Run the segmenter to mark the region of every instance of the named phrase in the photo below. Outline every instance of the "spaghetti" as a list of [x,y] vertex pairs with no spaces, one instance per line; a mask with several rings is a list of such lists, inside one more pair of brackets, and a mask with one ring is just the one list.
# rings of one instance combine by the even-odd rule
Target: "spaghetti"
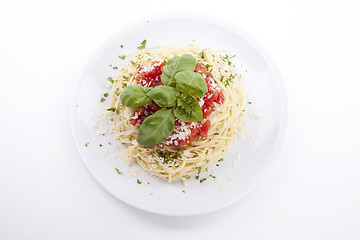
[[[241,124],[245,117],[245,111],[244,106],[245,96],[240,77],[231,62],[231,56],[221,56],[208,49],[204,49],[195,45],[191,45],[183,47],[168,47],[146,48],[137,52],[129,63],[113,78],[112,95],[112,100],[108,110],[111,109],[114,132],[118,140],[126,145],[126,149],[121,156],[129,162],[136,162],[144,169],[156,176],[170,182],[177,179],[185,180],[199,173],[207,167],[214,164],[225,156],[235,136],[241,133]],[[196,67],[195,71],[203,75],[207,82],[208,93],[197,99],[202,109],[204,118],[202,122],[186,123],[176,119],[174,130],[167,140],[152,147],[141,146],[136,140],[138,135],[139,126],[146,116],[141,114],[150,111],[155,112],[161,108],[152,102],[139,108],[126,107],[121,104],[120,96],[126,87],[134,85],[151,86],[162,85],[159,74],[164,63],[175,56],[182,56],[186,54],[190,54],[196,57]],[[139,76],[143,73],[151,73],[158,71],[151,79]],[[195,134],[193,129],[198,129]],[[216,100],[214,94],[218,94]]]

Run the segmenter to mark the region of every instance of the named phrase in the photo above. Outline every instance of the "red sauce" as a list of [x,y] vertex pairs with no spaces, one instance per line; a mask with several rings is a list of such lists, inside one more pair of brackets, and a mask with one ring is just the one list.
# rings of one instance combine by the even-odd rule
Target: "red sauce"
[[160,77],[162,73],[162,68],[165,64],[165,62],[155,61],[154,61],[148,66],[140,65],[137,71],[136,82],[140,85],[148,87],[155,87],[159,85],[164,85],[161,81]]
[[[224,100],[224,96],[220,88],[216,83],[213,77],[201,63],[197,63],[194,71],[202,75],[207,83],[208,91],[202,98],[198,98],[203,114],[204,121],[194,123],[182,121],[175,117],[175,127],[173,132],[165,142],[157,145],[159,147],[165,147],[163,145],[180,147],[192,142],[199,138],[206,139],[211,124],[209,120],[206,119],[212,112],[215,108],[217,104],[222,104]],[[162,73],[162,68],[165,64],[165,62],[154,61],[148,66],[141,65],[138,67],[136,79],[137,84],[147,87],[155,87],[162,84],[160,77]],[[140,126],[144,119],[162,108],[154,102],[149,103],[151,104],[147,104],[138,108],[131,120],[131,124]],[[177,131],[183,131],[188,128],[186,137],[178,137]]]

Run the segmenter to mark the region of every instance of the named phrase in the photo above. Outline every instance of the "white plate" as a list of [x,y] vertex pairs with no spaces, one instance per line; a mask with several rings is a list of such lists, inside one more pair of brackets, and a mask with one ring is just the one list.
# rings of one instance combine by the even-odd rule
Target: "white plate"
[[[81,157],[90,172],[101,185],[119,199],[133,206],[150,212],[167,215],[193,215],[213,211],[224,207],[244,197],[255,187],[264,176],[272,163],[284,137],[286,127],[287,109],[284,89],[273,66],[260,50],[258,46],[244,33],[235,27],[216,19],[202,16],[186,15],[152,17],[140,23],[134,24],[116,34],[107,42],[103,46],[92,59],[81,78],[74,94],[72,105],[72,127],[74,139]],[[219,179],[217,183],[200,183],[198,179],[189,180],[187,186],[177,183],[170,184],[161,180],[155,180],[146,172],[135,165],[137,176],[129,178],[123,176],[131,169],[116,155],[120,150],[114,147],[114,140],[109,136],[98,136],[98,129],[94,128],[94,119],[97,109],[104,108],[99,101],[104,92],[110,92],[105,86],[107,77],[113,76],[114,71],[109,65],[121,67],[130,60],[122,60],[117,57],[127,52],[134,53],[136,49],[145,38],[148,46],[165,45],[182,45],[193,43],[213,49],[224,48],[236,56],[232,61],[236,66],[241,74],[248,98],[253,103],[248,105],[249,116],[247,120],[246,132],[245,136],[234,142],[228,155],[220,165],[212,167],[209,172],[216,171],[215,175]],[[252,118],[250,113],[254,110],[263,116],[259,119]],[[241,159],[235,169],[233,163],[238,153]],[[115,171],[115,167],[125,173],[121,176]],[[207,177],[209,173],[205,172],[202,177]],[[143,183],[138,185],[137,178]],[[108,141],[112,141],[112,145],[108,145]]]

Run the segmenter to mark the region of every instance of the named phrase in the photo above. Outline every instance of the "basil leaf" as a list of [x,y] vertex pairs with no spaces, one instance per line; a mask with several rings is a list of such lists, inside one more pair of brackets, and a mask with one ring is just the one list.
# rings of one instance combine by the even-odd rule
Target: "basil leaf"
[[180,56],[176,56],[167,61],[165,65],[162,69],[161,81],[162,81],[164,85],[168,86],[172,86],[175,87],[175,76],[178,72],[187,70],[191,71],[195,71],[196,58],[189,54],[185,54],[187,55]]
[[177,73],[175,76],[176,84],[176,88],[183,93],[191,95],[195,97],[202,97],[208,90],[205,80],[202,75],[193,71],[184,71]]
[[176,106],[174,108],[174,115],[182,121],[189,122],[198,122],[202,121],[203,117],[202,111],[200,106],[197,100],[192,96],[185,94],[183,94],[178,98]]
[[155,146],[155,145],[164,141],[168,138],[174,129],[174,125],[175,117],[172,109],[161,109],[145,119],[143,123],[139,127],[137,141],[140,145],[147,147]]
[[127,107],[131,107],[134,108],[139,107],[148,103],[152,101],[152,99],[146,95],[150,90],[150,88],[146,88],[142,86],[138,85],[132,85],[134,86],[129,86],[124,89],[120,96],[121,104]]
[[162,85],[154,88],[146,94],[151,98],[151,99],[155,101],[155,103],[159,105],[161,107],[170,107],[175,105],[177,98],[180,94],[180,92],[176,89],[172,87],[168,86],[164,86]]

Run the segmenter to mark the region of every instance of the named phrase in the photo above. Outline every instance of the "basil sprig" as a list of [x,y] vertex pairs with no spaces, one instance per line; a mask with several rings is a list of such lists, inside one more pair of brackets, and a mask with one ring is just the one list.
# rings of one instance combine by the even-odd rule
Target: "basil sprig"
[[203,120],[203,116],[201,108],[195,97],[202,97],[208,90],[205,80],[202,75],[194,72],[196,63],[196,58],[189,54],[181,56],[176,56],[169,60],[162,69],[161,81],[164,85],[157,86],[153,88],[147,88],[139,85],[127,86],[121,94],[120,98],[122,105],[129,107],[136,108],[151,102],[152,100],[161,107],[169,109],[162,109],[147,117],[139,128],[137,141],[141,146],[151,147],[166,140],[171,134],[174,128],[175,116],[182,121],[189,122],[199,122]]

